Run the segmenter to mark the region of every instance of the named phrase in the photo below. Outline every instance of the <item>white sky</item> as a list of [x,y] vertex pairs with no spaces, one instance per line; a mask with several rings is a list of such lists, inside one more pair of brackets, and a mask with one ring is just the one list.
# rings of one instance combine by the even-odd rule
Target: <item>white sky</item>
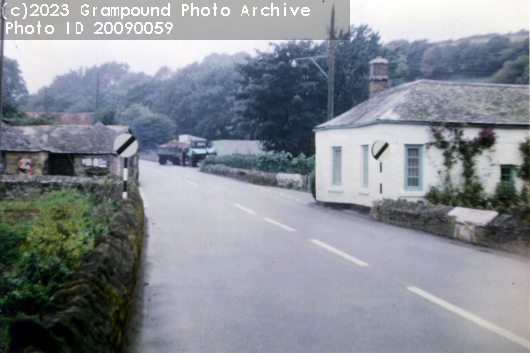
[[[34,94],[39,88],[52,82],[54,77],[81,66],[88,67],[111,61],[128,63],[132,71],[142,71],[153,75],[160,67],[167,65],[173,69],[180,68],[195,61],[199,61],[212,52],[233,54],[242,50],[254,55],[255,49],[268,50],[268,41],[15,41],[6,41],[5,55],[18,60],[29,91]],[[350,21],[355,24],[367,24],[380,33],[384,42],[399,39],[406,39],[410,41],[421,39],[436,41],[459,38],[479,34],[516,32],[530,27],[530,9],[529,0],[351,0]]]

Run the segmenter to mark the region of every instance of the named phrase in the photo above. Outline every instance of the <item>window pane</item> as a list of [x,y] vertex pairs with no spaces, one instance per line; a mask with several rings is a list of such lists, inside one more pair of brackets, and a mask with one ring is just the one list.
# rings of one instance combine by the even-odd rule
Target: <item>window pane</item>
[[421,190],[421,184],[422,186],[421,177],[421,147],[413,147],[405,146],[405,165],[405,188],[409,188],[415,190]]
[[501,166],[501,181],[504,181],[509,182],[513,180],[512,178],[513,172],[513,167],[511,166]]
[[419,157],[419,149],[417,148],[408,148],[408,157]]
[[335,148],[333,153],[334,157],[333,174],[333,184],[341,184],[341,158],[342,154],[340,148]]
[[408,168],[408,176],[411,177],[419,177],[419,169],[415,168]]
[[411,167],[418,167],[419,165],[419,159],[417,158],[408,158],[408,166]]

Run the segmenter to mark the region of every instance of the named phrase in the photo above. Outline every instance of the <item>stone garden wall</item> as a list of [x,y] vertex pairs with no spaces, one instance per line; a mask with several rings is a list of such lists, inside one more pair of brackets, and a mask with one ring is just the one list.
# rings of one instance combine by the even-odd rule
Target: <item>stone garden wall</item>
[[530,256],[530,223],[520,214],[509,215],[505,214],[499,214],[495,211],[480,210],[457,207],[425,205],[404,200],[385,200],[374,202],[370,212],[370,217],[375,220],[395,225],[424,231],[446,237],[459,239],[468,242],[515,253],[526,256]]
[[[129,304],[133,292],[140,255],[144,225],[143,203],[136,185],[129,185],[129,199],[120,201],[117,210],[108,227],[108,234],[96,237],[93,252],[85,258],[79,268],[61,287],[50,302],[43,307],[37,319],[29,318],[21,318],[14,320],[10,328],[11,352],[122,352]],[[71,178],[44,182],[39,187],[37,180],[15,181],[6,181],[4,177],[0,181],[0,185],[4,185],[3,195],[15,198],[33,194],[38,191],[47,192],[59,186],[84,190],[90,189],[101,200],[109,199],[120,200],[123,182],[117,178],[107,178],[99,180],[91,178]]]
[[56,190],[75,189],[84,192],[93,192],[96,196],[102,200],[109,199],[116,200],[120,199],[123,186],[119,178],[115,176],[97,178],[89,177],[49,176],[51,175],[42,176],[28,175],[30,176],[7,175],[0,175],[0,199],[4,199],[21,200],[39,196],[46,193]]

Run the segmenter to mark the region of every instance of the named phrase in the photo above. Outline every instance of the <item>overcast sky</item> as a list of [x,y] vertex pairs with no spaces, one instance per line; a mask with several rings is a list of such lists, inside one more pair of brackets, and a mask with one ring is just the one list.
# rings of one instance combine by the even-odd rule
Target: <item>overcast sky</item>
[[[153,75],[160,67],[167,65],[173,69],[180,68],[195,61],[199,61],[212,52],[227,53],[232,54],[243,50],[253,55],[255,49],[268,50],[268,41],[15,41],[7,41],[4,55],[18,60],[29,91],[34,94],[39,88],[52,82],[55,76],[83,66],[87,67],[113,61],[128,63],[132,71],[142,71]],[[529,30],[530,14],[529,0],[352,0],[350,21],[355,24],[367,24],[380,33],[383,41],[387,42],[397,39],[438,41],[459,38],[477,34],[517,32],[522,29]]]

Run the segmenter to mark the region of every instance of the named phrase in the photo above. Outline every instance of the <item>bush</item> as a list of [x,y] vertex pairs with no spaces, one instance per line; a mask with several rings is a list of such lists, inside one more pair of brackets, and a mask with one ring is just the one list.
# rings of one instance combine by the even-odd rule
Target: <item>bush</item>
[[[21,315],[35,315],[58,289],[59,285],[65,281],[68,275],[74,271],[83,259],[93,248],[95,235],[106,233],[107,226],[114,211],[114,205],[107,203],[97,203],[95,197],[84,195],[73,190],[64,190],[53,192],[35,199],[24,201],[0,201],[0,210],[5,216],[5,208],[22,214],[37,210],[36,215],[32,213],[31,217],[12,219],[0,218],[0,319],[0,339],[7,337],[7,329],[12,318]],[[7,343],[0,342],[0,351],[7,349]]]
[[521,199],[514,182],[499,182],[496,187],[495,193],[491,199],[491,203],[494,207],[503,209],[507,209],[515,205],[519,204]]
[[266,153],[255,156],[253,155],[235,155],[215,157],[208,157],[202,164],[219,164],[234,168],[253,170],[274,173],[291,173],[305,175],[310,174],[314,169],[315,165],[315,161],[314,157],[307,157],[302,154],[293,158],[290,153],[283,152],[279,153]]
[[523,160],[523,164],[519,167],[517,171],[517,175],[522,179],[526,181],[530,181],[530,138],[527,138],[525,141],[520,144],[519,149],[520,152]]
[[0,273],[2,272],[2,268],[10,266],[19,256],[19,249],[22,244],[26,239],[26,236],[28,228],[28,223],[22,222],[19,224],[11,226],[5,223],[0,221]]
[[93,122],[95,123],[99,122],[103,124],[104,125],[117,125],[116,112],[114,109],[109,108],[105,109],[104,109],[96,111],[93,116]]

